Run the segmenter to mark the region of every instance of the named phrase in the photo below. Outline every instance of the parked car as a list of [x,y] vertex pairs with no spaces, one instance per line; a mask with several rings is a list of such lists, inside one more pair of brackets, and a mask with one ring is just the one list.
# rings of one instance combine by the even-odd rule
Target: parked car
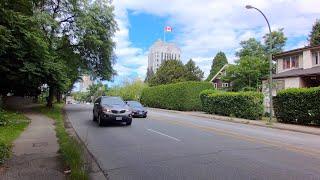
[[106,96],[102,96],[98,98],[97,98],[95,102],[94,101],[93,114],[93,121],[97,121],[99,126],[101,126],[107,123],[126,123],[126,125],[131,125],[132,121],[132,112],[130,108],[120,97]]
[[140,102],[134,101],[127,101],[127,106],[128,104],[132,111],[132,116],[135,117],[141,117],[146,118],[147,116],[147,111]]

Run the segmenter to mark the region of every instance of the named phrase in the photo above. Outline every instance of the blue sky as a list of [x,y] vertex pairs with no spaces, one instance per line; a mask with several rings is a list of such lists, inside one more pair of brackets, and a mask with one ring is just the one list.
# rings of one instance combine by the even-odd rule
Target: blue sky
[[117,63],[113,66],[118,73],[113,82],[106,82],[109,86],[120,85],[124,82],[139,79],[144,79],[146,74],[148,49],[158,38],[163,39],[163,28],[168,25],[173,27],[173,32],[167,34],[166,40],[177,44],[182,49],[182,61],[185,62],[191,57],[204,72],[206,77],[210,69],[211,61],[217,52],[222,51],[226,53],[229,63],[233,63],[236,58],[234,55],[238,48],[240,41],[253,37],[260,40],[267,31],[266,23],[261,15],[257,11],[244,9],[246,4],[250,4],[260,9],[266,14],[269,19],[272,29],[284,28],[284,32],[288,39],[285,49],[287,50],[300,47],[307,45],[307,37],[315,20],[320,17],[320,0],[310,0],[306,1],[300,0],[232,0],[228,1],[222,0],[200,0],[196,1],[192,0],[114,0],[115,14],[119,29],[114,38],[117,45],[115,52],[117,56]]

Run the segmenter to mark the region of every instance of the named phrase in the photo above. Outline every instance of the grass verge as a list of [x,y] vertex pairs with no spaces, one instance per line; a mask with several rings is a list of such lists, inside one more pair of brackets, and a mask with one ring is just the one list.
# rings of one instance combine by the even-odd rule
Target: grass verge
[[88,176],[87,172],[85,168],[85,161],[83,157],[83,149],[80,143],[74,138],[70,136],[69,135],[66,131],[65,127],[64,126],[63,114],[62,112],[63,104],[55,104],[53,108],[50,109],[44,106],[38,107],[37,110],[43,114],[55,120],[55,128],[58,139],[59,147],[60,145],[60,149],[59,151],[62,156],[65,165],[71,170],[70,179],[79,180],[87,180]]
[[30,121],[27,117],[26,117],[21,113],[16,113],[18,112],[0,110],[0,114],[2,121],[0,122],[5,122],[7,123],[1,125],[0,128],[0,165],[3,164],[6,159],[10,157],[11,151],[12,143],[24,130],[28,125]]

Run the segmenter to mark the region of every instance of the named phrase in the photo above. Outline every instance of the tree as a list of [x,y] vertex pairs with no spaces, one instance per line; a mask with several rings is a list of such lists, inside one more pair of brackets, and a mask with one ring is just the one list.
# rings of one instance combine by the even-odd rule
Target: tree
[[218,52],[214,58],[212,62],[210,73],[206,80],[209,81],[210,81],[215,74],[226,64],[228,64],[228,61],[224,53],[222,52]]
[[[272,54],[274,54],[282,52],[285,45],[287,39],[284,34],[283,32],[283,28],[271,32],[272,46]],[[262,38],[264,38],[265,50],[266,53],[269,53],[270,35],[270,33],[268,33]]]
[[250,56],[242,56],[237,62],[236,60],[236,64],[228,66],[226,75],[222,79],[226,81],[232,82],[232,90],[237,91],[250,88],[253,89],[257,89],[260,87],[262,78],[266,77],[267,73],[268,75],[269,68],[267,59],[258,57]]
[[320,45],[320,21],[318,18],[314,24],[311,31],[309,35],[309,42],[311,46],[315,46]]
[[154,76],[150,79],[149,84],[151,86],[153,86],[163,84],[167,84],[172,83],[185,81],[186,68],[180,60],[168,60],[161,64],[161,65]]
[[1,95],[5,95],[10,92],[16,95],[21,95],[36,96],[40,94],[40,86],[45,83],[46,77],[44,71],[48,71],[48,69],[45,62],[50,62],[51,58],[49,52],[48,44],[43,34],[39,28],[39,24],[34,15],[33,8],[33,1],[21,0],[22,1],[9,0],[5,0],[0,3],[0,49],[0,91]]
[[263,45],[258,41],[254,38],[251,38],[245,41],[241,41],[240,44],[241,48],[240,50],[236,52],[236,56],[240,58],[245,56],[260,57],[265,57],[266,55],[265,49]]
[[91,74],[104,80],[110,80],[115,73],[111,65],[115,62],[113,50],[114,44],[112,38],[117,28],[113,13],[113,9],[108,2],[103,0],[91,2],[87,1],[59,0],[48,0],[46,1],[40,1],[36,3],[36,16],[42,25],[41,27],[48,41],[50,55],[52,60],[47,64],[50,74],[47,74],[47,83],[49,86],[49,96],[47,105],[52,107],[53,94],[57,92],[62,92],[69,91],[72,85],[83,71],[87,71]]
[[191,59],[185,64],[186,72],[185,79],[188,81],[201,81],[204,75],[204,73],[199,67],[195,65],[195,62]]
[[150,81],[150,80],[154,75],[153,69],[151,68],[147,68],[147,70],[146,77],[144,82],[146,83]]

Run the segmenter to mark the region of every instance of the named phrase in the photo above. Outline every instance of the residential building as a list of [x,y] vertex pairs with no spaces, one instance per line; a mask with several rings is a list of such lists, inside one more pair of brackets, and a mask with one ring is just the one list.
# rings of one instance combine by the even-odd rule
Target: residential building
[[79,91],[82,92],[87,92],[88,87],[92,85],[93,84],[93,80],[92,80],[91,76],[88,75],[84,75],[83,77],[82,75],[82,79],[79,84]]
[[228,66],[228,64],[225,64],[213,77],[210,81],[213,85],[215,89],[225,89],[230,87],[232,83],[224,81],[221,79],[222,76],[226,74],[226,70]]
[[157,70],[164,61],[169,60],[175,59],[180,60],[181,52],[181,50],[173,43],[169,43],[158,40],[151,46],[149,50],[148,61],[148,68],[152,70],[155,74]]
[[[280,53],[273,56],[273,58],[276,63],[276,74],[273,75],[273,83],[275,84],[273,90],[273,96],[275,96],[278,91],[282,89],[292,88],[296,88],[313,87],[320,86],[320,45],[318,46],[307,46],[303,48],[296,49]],[[263,81],[263,90],[262,90],[265,95],[264,103],[267,111],[269,108],[269,101],[267,79]]]

